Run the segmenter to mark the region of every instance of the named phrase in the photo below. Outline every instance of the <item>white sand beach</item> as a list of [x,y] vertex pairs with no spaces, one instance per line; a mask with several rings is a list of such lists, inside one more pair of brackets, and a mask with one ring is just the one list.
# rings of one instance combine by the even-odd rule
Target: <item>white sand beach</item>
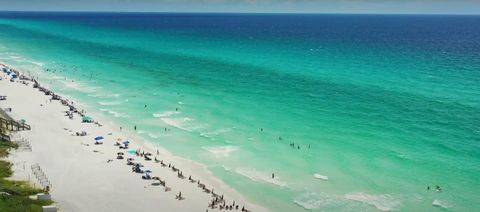
[[[41,186],[33,174],[31,168],[32,164],[38,164],[45,174],[51,184],[50,193],[56,205],[60,211],[205,211],[217,211],[223,203],[219,203],[215,209],[208,207],[214,198],[212,194],[199,187],[198,182],[190,182],[189,176],[205,185],[207,189],[214,190],[214,193],[224,197],[225,205],[232,205],[235,200],[234,211],[240,211],[243,206],[250,211],[267,211],[260,206],[249,203],[237,192],[212,175],[203,165],[177,157],[158,147],[159,151],[157,156],[157,148],[151,144],[147,144],[139,138],[125,131],[121,132],[118,126],[111,125],[96,119],[102,126],[91,123],[82,123],[82,118],[78,113],[73,114],[73,120],[64,114],[70,109],[58,101],[50,101],[52,96],[46,95],[33,87],[34,82],[28,81],[28,85],[22,84],[19,79],[14,82],[9,81],[10,77],[1,71],[0,90],[0,95],[5,95],[8,99],[0,101],[0,108],[13,108],[8,114],[16,120],[24,119],[31,126],[31,130],[16,133],[11,137],[17,140],[24,139],[31,145],[31,151],[23,149],[13,150],[8,159],[13,163],[14,174],[13,179],[29,180],[37,186]],[[159,180],[146,180],[141,178],[146,174],[132,172],[132,165],[127,165],[127,158],[134,158],[134,163],[140,162],[143,166],[141,170],[152,170],[151,177],[157,177],[166,182],[166,186],[172,190],[165,191],[165,187],[158,184]],[[138,150],[151,153],[152,160],[148,161],[143,157],[128,152],[128,150]],[[126,141],[130,142],[128,149],[120,149],[114,143]],[[102,145],[94,145],[96,136],[103,136]],[[87,131],[87,136],[76,136],[75,132]],[[166,163],[165,167],[154,161],[154,157]],[[181,170],[176,172],[169,168],[168,163]],[[124,153],[124,159],[117,159],[117,152]],[[183,199],[179,200],[175,197],[180,193]],[[179,172],[183,173],[184,179],[178,177]]]

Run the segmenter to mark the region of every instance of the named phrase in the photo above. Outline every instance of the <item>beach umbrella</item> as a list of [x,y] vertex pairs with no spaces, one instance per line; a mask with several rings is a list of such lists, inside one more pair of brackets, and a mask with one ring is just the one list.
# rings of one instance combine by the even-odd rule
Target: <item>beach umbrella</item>
[[152,171],[150,170],[146,170],[143,172],[148,173],[152,173]]
[[128,153],[133,155],[136,154],[136,150],[128,150]]
[[88,116],[83,116],[82,119],[82,121],[91,121],[94,119],[92,117]]
[[96,141],[104,139],[104,137],[102,136],[98,136],[94,138]]
[[124,141],[123,144],[127,144],[125,145],[129,144],[129,141]]
[[124,153],[122,152],[118,152],[117,155],[124,155]]

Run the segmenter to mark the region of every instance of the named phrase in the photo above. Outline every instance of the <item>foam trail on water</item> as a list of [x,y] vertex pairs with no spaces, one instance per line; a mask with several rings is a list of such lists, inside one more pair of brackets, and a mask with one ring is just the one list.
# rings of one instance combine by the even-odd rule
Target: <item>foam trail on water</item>
[[119,118],[117,117],[127,118],[128,116],[128,115],[118,112],[103,108],[98,109],[103,112],[110,113],[108,114],[114,115],[112,116]]
[[201,148],[213,154],[217,157],[229,157],[231,153],[239,150],[239,147],[235,146],[217,146],[213,147],[203,147]]
[[314,176],[317,180],[318,179],[326,181],[329,179],[328,176],[323,175],[316,173],[315,172]]
[[345,195],[345,199],[356,201],[370,205],[381,211],[391,211],[396,209],[400,205],[400,201],[396,199],[389,195],[372,195],[360,192],[352,192]]
[[118,105],[121,103],[119,102],[108,102],[98,101],[100,102],[96,102],[100,105],[105,105],[103,106],[108,105]]
[[110,110],[106,111],[110,114],[111,114],[115,117],[119,117],[126,118],[128,117],[128,115],[118,112]]
[[155,139],[159,138],[160,137],[152,133],[148,133],[148,136]]
[[327,195],[322,195],[318,194],[315,192],[307,192],[295,198],[293,202],[297,205],[305,209],[309,210],[318,209],[324,207],[330,206],[336,204],[340,201],[338,197],[335,197]]
[[153,117],[158,118],[169,117],[176,114],[179,114],[179,112],[175,111],[165,111],[161,112],[157,112],[152,114]]
[[220,134],[229,132],[234,128],[222,128],[224,129],[220,129],[212,132],[204,132],[200,133],[200,136],[203,137],[208,138],[212,140],[215,140],[215,137],[219,136]]
[[103,87],[100,87],[88,86],[78,82],[78,81],[73,82],[69,80],[62,80],[63,86],[66,90],[67,89],[79,91],[85,93],[94,93],[98,90],[102,88]]
[[435,199],[432,203],[433,206],[439,207],[447,209],[451,207],[452,206],[438,199]]
[[201,125],[197,125],[194,123],[194,119],[186,117],[182,117],[184,118],[161,118],[162,121],[167,124],[176,128],[184,130],[189,132],[193,132],[194,131],[202,128],[202,126]]
[[271,175],[271,173],[265,173],[257,170],[253,168],[237,168],[235,171],[239,174],[244,176],[254,181],[259,181],[268,183],[283,187],[287,187],[287,183],[279,180],[279,177],[272,178]]

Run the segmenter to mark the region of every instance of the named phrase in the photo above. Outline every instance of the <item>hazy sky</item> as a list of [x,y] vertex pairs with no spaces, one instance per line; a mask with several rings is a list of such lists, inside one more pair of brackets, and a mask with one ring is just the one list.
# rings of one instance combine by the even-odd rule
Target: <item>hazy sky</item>
[[480,0],[0,0],[0,10],[17,10],[66,11],[141,11],[164,12],[255,12],[320,13],[425,13],[429,14],[433,13],[450,14],[480,14]]

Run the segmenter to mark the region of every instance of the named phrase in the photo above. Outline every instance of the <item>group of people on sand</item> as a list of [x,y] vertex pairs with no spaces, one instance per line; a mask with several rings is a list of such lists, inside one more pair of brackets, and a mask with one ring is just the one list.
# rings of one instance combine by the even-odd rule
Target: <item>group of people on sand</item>
[[[52,100],[56,100],[60,101],[63,105],[68,107],[70,109],[67,111],[65,111],[65,116],[67,116],[71,119],[73,119],[73,114],[76,113],[80,115],[82,117],[84,117],[84,110],[80,111],[74,106],[74,102],[67,99],[63,99],[61,96],[56,94],[52,91],[46,88],[41,86],[39,82],[35,79],[30,77],[28,77],[15,70],[10,68],[11,71],[15,73],[22,82],[22,83],[26,85],[30,84],[27,82],[32,82],[33,84],[33,88],[37,88],[38,90],[46,95],[52,97],[48,100],[52,103]],[[100,127],[101,125],[97,123]]]
[[[214,192],[214,188],[209,189],[206,185],[200,182],[200,180],[196,180],[189,176],[187,180],[191,183],[196,183],[199,188],[204,192],[212,195],[212,201],[208,204],[208,208],[215,209],[213,208],[218,208],[221,210],[239,210],[240,206],[234,200],[232,204],[227,204],[225,200],[223,195],[217,194]],[[165,181],[161,178],[157,176],[151,177],[150,175],[151,171],[141,169],[145,166],[138,162],[136,163],[132,162],[136,159],[131,158],[127,158],[127,165],[132,166],[132,172],[142,174],[142,179],[147,180],[155,180],[159,181],[158,184],[164,187],[164,191],[167,192],[171,190],[171,188],[167,187]],[[183,180],[187,178],[183,175],[183,171],[175,167],[176,166],[168,162],[168,166],[164,161],[157,158],[159,152],[157,149],[157,154],[154,158],[154,163],[159,163],[162,167],[167,168],[176,173],[178,178]],[[150,161],[153,154],[149,152],[142,151],[141,149],[137,149],[134,155],[137,157],[142,158],[146,161]],[[185,198],[180,191],[175,198],[178,200],[184,200]],[[245,206],[241,206],[241,211],[245,212],[248,211]],[[123,159],[123,157],[117,157],[117,159]]]

